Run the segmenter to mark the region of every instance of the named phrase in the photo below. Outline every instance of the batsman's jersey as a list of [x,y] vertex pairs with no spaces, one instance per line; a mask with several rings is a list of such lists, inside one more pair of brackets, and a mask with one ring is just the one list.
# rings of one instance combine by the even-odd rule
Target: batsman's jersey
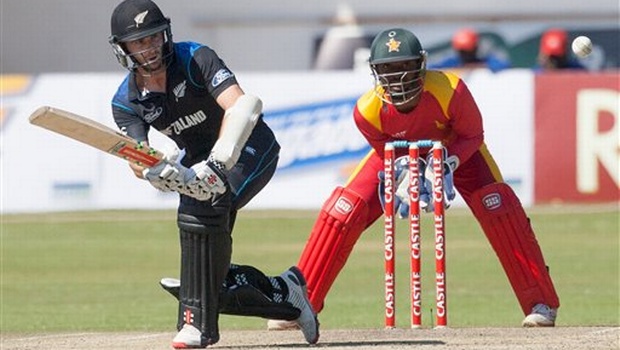
[[[216,100],[220,93],[237,83],[235,76],[213,50],[206,46],[193,42],[180,42],[174,44],[174,57],[167,69],[166,93],[142,91],[138,89],[133,72],[129,73],[119,87],[112,101],[112,109],[115,121],[119,128],[138,141],[148,141],[148,131],[151,126],[175,141],[179,148],[185,149],[186,155],[184,162],[190,164],[205,158],[210,152],[219,134],[223,117],[225,111],[219,106]],[[275,137],[261,117],[250,138],[269,145],[275,144]]]

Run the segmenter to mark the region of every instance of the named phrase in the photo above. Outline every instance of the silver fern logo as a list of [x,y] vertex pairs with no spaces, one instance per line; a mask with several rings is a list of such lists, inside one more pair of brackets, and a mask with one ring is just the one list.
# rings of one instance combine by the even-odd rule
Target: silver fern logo
[[134,19],[136,26],[137,29],[144,21],[148,13],[148,9],[147,11],[142,12],[135,16]]
[[173,92],[175,96],[176,102],[178,102],[180,98],[184,97],[185,96],[186,86],[186,82],[185,80],[173,88]]

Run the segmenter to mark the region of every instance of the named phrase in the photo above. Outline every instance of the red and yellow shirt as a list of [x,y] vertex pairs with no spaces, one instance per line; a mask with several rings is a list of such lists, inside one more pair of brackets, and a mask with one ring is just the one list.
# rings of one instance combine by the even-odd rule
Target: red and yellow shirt
[[427,71],[422,96],[417,106],[410,113],[401,113],[392,105],[384,102],[377,96],[382,92],[374,89],[370,90],[359,98],[354,109],[354,120],[358,128],[374,150],[383,158],[384,146],[386,142],[397,140],[415,141],[420,140],[435,140],[442,141],[449,154],[458,156],[461,163],[466,161],[483,145],[483,127],[481,114],[477,105],[466,84],[457,76],[450,73],[438,71]]

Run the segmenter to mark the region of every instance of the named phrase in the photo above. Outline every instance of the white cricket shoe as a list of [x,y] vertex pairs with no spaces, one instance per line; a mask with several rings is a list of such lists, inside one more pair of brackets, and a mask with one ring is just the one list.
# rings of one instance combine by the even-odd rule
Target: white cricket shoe
[[548,306],[544,304],[537,304],[532,308],[532,312],[526,316],[522,323],[522,327],[554,327],[557,314],[557,309],[553,309]]
[[299,328],[298,324],[294,321],[280,320],[268,320],[267,325],[267,329],[270,331],[281,331],[294,330],[298,330]]
[[176,335],[172,342],[172,347],[175,349],[187,349],[206,348],[206,345],[201,345],[201,332],[195,327],[189,324],[185,324],[181,330]]
[[316,312],[313,309],[309,301],[306,286],[306,282],[300,270],[295,266],[293,266],[279,276],[286,282],[288,289],[288,295],[286,301],[301,310],[300,316],[294,321],[301,330],[306,340],[310,344],[316,344],[319,338],[319,324]]

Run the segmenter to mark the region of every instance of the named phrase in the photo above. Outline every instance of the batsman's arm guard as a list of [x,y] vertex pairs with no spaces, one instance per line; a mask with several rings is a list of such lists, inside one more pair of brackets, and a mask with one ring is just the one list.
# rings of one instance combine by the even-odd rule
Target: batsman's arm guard
[[262,112],[262,101],[256,96],[244,94],[240,96],[236,101],[232,107],[226,110],[222,123],[222,127],[219,137],[214,146],[211,152],[211,158],[225,166],[226,170],[230,170],[235,165],[239,158],[242,150],[252,132],[260,117]]

